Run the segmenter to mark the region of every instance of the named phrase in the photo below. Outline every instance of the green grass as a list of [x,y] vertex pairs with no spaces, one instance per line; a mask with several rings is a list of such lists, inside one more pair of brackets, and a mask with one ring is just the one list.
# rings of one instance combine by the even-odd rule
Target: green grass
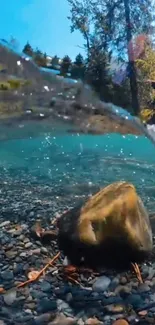
[[23,112],[23,102],[21,101],[12,102],[10,101],[0,101],[0,119],[10,117],[16,116],[20,116]]
[[0,90],[4,91],[5,90],[16,90],[21,88],[25,86],[27,86],[31,84],[31,81],[27,80],[17,79],[10,78],[4,81],[2,79],[0,82]]

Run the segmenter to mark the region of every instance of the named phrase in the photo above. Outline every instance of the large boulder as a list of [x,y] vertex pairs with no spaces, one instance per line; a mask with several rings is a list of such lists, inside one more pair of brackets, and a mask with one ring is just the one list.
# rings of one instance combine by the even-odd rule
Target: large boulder
[[152,230],[150,224],[149,217],[141,199],[138,195],[134,186],[127,182],[115,182],[104,188],[94,195],[83,205],[82,204],[64,214],[58,221],[58,230],[59,228],[58,240],[59,248],[63,250],[65,255],[67,255],[71,263],[78,265],[82,265],[89,266],[93,268],[99,266],[121,267],[125,268],[129,266],[131,262],[139,262],[145,259],[152,250]]

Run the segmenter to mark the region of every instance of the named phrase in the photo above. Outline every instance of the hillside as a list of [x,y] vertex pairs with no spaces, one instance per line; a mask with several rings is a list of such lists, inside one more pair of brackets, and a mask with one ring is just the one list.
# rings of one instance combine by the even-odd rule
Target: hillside
[[[125,121],[121,118],[112,118],[109,112],[109,105],[105,103],[101,103],[93,91],[87,86],[80,82],[72,83],[69,80],[55,76],[38,68],[29,58],[24,55],[20,55],[2,44],[0,44],[0,122],[8,124],[8,120],[14,118],[14,126],[16,121],[33,120],[49,120],[54,118],[69,122],[76,127],[79,132],[96,134],[100,133],[115,132],[119,132],[123,134],[129,133],[136,134],[142,133],[134,127],[130,121],[123,122]],[[108,112],[106,109],[108,106]],[[70,133],[72,128],[71,126]]]

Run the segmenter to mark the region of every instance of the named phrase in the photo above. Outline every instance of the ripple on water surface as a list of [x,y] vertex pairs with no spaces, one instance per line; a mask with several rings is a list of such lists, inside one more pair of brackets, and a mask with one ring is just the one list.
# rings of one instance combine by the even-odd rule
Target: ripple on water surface
[[154,179],[155,167],[155,163],[154,146],[146,137],[140,136],[111,134],[98,136],[61,133],[50,134],[46,132],[43,136],[39,137],[20,139],[14,139],[5,142],[1,141],[0,152],[0,177],[4,182],[7,178],[14,183],[16,178],[19,182],[19,187],[22,182],[25,184],[32,184],[36,183],[40,186],[48,186],[53,188],[53,193],[66,194],[71,193],[72,187],[75,198],[77,202],[80,196],[87,195],[95,191],[98,187],[102,187],[114,181],[120,180],[125,180],[133,182],[136,186],[139,192],[149,209],[153,209],[155,193]]

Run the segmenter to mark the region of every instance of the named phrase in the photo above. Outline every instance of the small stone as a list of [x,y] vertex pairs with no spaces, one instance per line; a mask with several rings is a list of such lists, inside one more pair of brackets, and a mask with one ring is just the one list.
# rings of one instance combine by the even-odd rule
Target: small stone
[[66,297],[66,301],[69,302],[71,302],[73,299],[72,293],[70,292],[68,293],[67,293]]
[[30,298],[37,299],[43,299],[45,297],[45,293],[41,292],[43,291],[37,290],[33,290],[31,291],[31,295],[32,297]]
[[144,302],[140,295],[136,294],[130,294],[127,298],[126,300],[128,304],[132,305],[134,308],[138,308],[142,306],[143,306]]
[[127,278],[125,277],[121,277],[120,282],[121,285],[125,285],[127,282]]
[[13,270],[15,275],[23,272],[23,264],[21,263],[14,263],[14,266]]
[[153,268],[149,268],[149,274],[147,278],[148,279],[150,280],[154,277],[155,273],[155,269]]
[[140,284],[138,288],[138,292],[141,293],[150,291],[150,288],[147,284],[143,283],[141,284]]
[[32,314],[32,311],[29,309],[25,309],[25,313]]
[[125,295],[123,294],[128,295],[130,292],[131,294],[131,287],[123,285],[118,285],[120,286],[116,287],[115,292],[116,295],[120,294],[121,295]]
[[68,317],[67,318],[64,314],[60,313],[53,321],[48,324],[49,325],[76,325],[77,323],[77,322],[74,318]]
[[112,319],[111,318],[109,315],[105,315],[104,317],[104,321],[110,323],[108,322]]
[[63,266],[68,266],[69,264],[69,262],[67,257],[66,255],[63,261]]
[[41,247],[41,253],[47,254],[48,252],[47,248],[43,247]]
[[146,316],[148,312],[146,311],[148,310],[145,310],[138,312],[138,315],[141,316]]
[[27,242],[25,245],[25,248],[29,248],[33,245],[32,244],[31,242]]
[[119,319],[115,321],[114,321],[112,325],[129,325],[129,323],[124,319]]
[[50,313],[45,313],[41,315],[40,315],[35,318],[35,324],[37,325],[41,325],[50,321],[53,320],[53,319],[55,315]]
[[51,284],[49,282],[45,281],[43,281],[40,285],[41,289],[43,292],[47,292],[51,291]]
[[65,301],[64,301],[60,299],[57,299],[57,307],[59,311],[62,311],[70,309],[69,308],[68,302],[67,304]]
[[12,233],[14,237],[19,236],[22,234],[22,229],[18,230],[14,229],[12,232]]
[[35,309],[36,305],[34,302],[29,302],[31,303],[27,303],[26,306],[27,308],[31,310]]
[[26,257],[27,255],[27,253],[26,252],[22,252],[22,254],[21,252],[19,256],[22,257]]
[[41,249],[39,248],[35,248],[37,249],[31,250],[31,254],[34,255],[39,255],[41,253]]
[[122,313],[124,311],[124,307],[123,306],[118,304],[119,305],[111,304],[106,306],[105,307],[104,309],[109,312],[112,313]]
[[93,290],[98,292],[102,292],[107,290],[111,282],[111,281],[108,277],[104,276],[102,276],[98,278],[94,283],[92,287]]
[[29,213],[29,217],[33,217],[34,215],[34,211],[32,211]]
[[2,320],[0,320],[0,325],[8,325]]
[[38,308],[37,308],[39,312],[44,313],[48,313],[48,312],[57,310],[57,304],[55,300],[51,300],[46,298],[43,298],[38,305]]
[[16,290],[12,289],[11,290],[4,294],[4,302],[8,305],[12,305],[16,299]]
[[141,269],[141,271],[144,277],[148,277],[149,273],[149,267],[147,265],[143,265]]
[[128,322],[132,324],[134,321],[134,325],[135,323],[137,318],[136,317],[136,313],[135,315],[131,315],[127,317]]
[[113,278],[110,284],[110,290],[115,290],[117,286],[118,286],[120,282],[118,278],[116,277],[114,278]]
[[10,221],[8,220],[9,221],[5,221],[0,224],[0,228],[7,226],[10,224]]
[[77,325],[84,325],[85,324],[82,318],[80,318],[79,320],[78,318]]
[[14,276],[12,271],[5,271],[1,273],[1,276],[4,281],[10,281],[14,279]]
[[12,259],[16,257],[17,255],[17,251],[10,250],[6,252],[5,253],[5,254],[8,259]]
[[94,318],[90,318],[86,320],[85,325],[99,325],[104,324],[95,317]]

